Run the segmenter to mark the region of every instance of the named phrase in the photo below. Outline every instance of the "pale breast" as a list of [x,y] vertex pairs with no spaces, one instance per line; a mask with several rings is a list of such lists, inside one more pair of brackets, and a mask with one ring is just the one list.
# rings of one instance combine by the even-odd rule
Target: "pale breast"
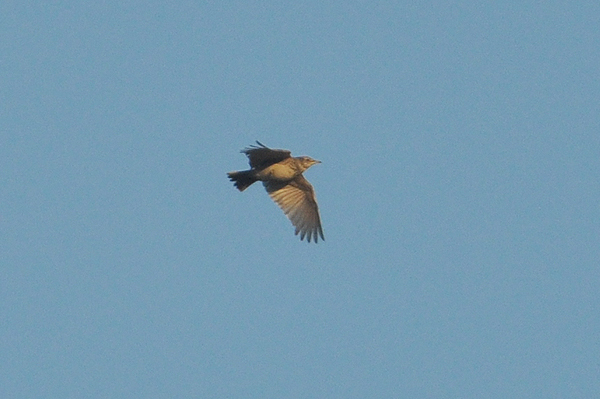
[[289,166],[284,163],[277,163],[266,168],[260,171],[256,176],[261,180],[289,180],[295,177],[298,173],[295,168]]

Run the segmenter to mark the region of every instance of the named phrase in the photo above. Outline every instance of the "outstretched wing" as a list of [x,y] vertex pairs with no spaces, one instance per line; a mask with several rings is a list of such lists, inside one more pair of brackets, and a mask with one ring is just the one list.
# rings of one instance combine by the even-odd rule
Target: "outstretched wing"
[[289,182],[264,181],[263,183],[268,193],[275,203],[280,207],[296,228],[295,233],[296,235],[300,234],[301,241],[306,237],[309,243],[313,239],[317,243],[319,235],[323,241],[324,239],[315,193],[312,186],[301,174],[297,177]]
[[258,146],[252,145],[242,151],[240,151],[248,156],[250,167],[254,169],[262,169],[272,165],[290,157],[291,156],[291,152],[287,150],[277,149],[272,149],[265,146],[256,140]]

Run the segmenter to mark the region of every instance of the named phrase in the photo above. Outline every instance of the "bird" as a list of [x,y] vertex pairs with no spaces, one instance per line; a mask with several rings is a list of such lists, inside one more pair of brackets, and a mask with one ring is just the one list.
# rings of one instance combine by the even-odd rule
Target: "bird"
[[295,235],[300,234],[301,242],[306,237],[309,244],[313,238],[316,244],[319,238],[324,239],[316,196],[313,187],[302,174],[312,166],[321,162],[307,156],[291,157],[291,151],[280,149],[272,149],[257,141],[256,145],[252,145],[240,151],[249,158],[250,170],[236,171],[227,173],[228,178],[233,182],[235,187],[241,192],[257,181],[261,181],[264,187],[271,198],[282,210],[289,219],[295,228]]

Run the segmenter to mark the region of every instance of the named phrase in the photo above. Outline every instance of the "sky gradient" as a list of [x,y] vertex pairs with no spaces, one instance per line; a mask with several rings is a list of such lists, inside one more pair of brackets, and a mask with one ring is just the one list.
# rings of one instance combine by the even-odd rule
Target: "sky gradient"
[[[0,396],[8,398],[237,398],[600,398],[600,177],[600,2],[520,1],[486,4],[475,2],[340,1],[291,4],[271,1],[195,2],[4,2],[0,7],[0,170]],[[317,244],[300,242],[288,220],[258,184],[239,194],[225,174],[248,166],[241,149],[256,141],[323,161],[304,174],[316,190],[326,240]]]

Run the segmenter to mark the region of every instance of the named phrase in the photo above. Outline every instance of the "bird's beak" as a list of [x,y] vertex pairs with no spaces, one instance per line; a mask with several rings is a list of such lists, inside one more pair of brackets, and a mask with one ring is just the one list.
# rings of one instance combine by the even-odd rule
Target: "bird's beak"
[[318,164],[323,163],[321,161],[317,160],[315,160],[315,163],[320,163]]

